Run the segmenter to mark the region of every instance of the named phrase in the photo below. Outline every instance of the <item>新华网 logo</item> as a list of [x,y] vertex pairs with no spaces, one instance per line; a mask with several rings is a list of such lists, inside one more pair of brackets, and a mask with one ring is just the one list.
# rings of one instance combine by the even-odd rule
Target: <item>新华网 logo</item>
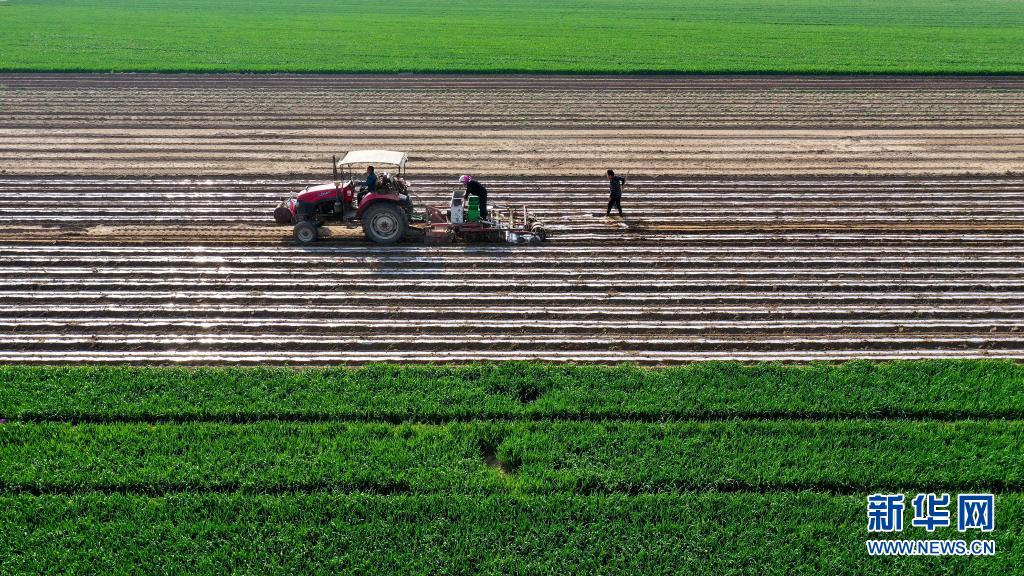
[[[995,555],[995,540],[891,540],[869,540],[866,542],[869,555],[908,556]],[[994,495],[990,493],[966,493],[957,495],[955,511],[957,532],[973,530],[984,532],[993,532],[995,524],[995,508]],[[904,493],[886,494],[877,493],[867,496],[867,510],[868,532],[894,533],[903,531],[905,512],[908,506]],[[909,502],[913,514],[909,525],[914,528],[922,528],[929,533],[941,528],[951,528],[953,521],[952,499],[949,494],[922,493],[917,495]]]

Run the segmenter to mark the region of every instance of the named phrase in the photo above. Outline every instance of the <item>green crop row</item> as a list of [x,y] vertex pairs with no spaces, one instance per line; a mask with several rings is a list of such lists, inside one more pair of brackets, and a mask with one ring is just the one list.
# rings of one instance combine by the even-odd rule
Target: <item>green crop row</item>
[[316,0],[274,2],[267,0],[11,0],[0,2],[0,70],[68,71],[500,72],[633,73],[637,72],[1024,73],[1024,7],[1019,2],[988,0],[789,0],[781,3],[752,0],[581,0],[561,3],[538,0],[451,0],[441,3],[428,0],[366,0],[350,3]]
[[677,368],[656,369],[511,363],[468,366],[408,366],[380,365],[354,369],[222,368],[29,367],[0,367],[0,418],[29,420],[131,421],[194,420],[248,421],[270,418],[312,420],[444,421],[495,418],[526,419],[549,418],[575,419],[786,418],[1024,418],[1024,365],[998,361],[949,361],[788,365],[771,364],[699,363]]
[[882,489],[1017,491],[1024,488],[1024,421],[952,422],[852,421],[727,421],[702,423],[564,422],[466,423],[439,425],[396,425],[360,423],[148,424],[9,423],[0,427],[0,488],[11,492],[64,493],[95,490],[158,493],[185,490],[267,492],[298,491],[367,491],[381,493],[657,493],[697,489],[766,491],[811,489],[839,492],[860,492]]
[[979,418],[1024,419],[1024,365],[1003,361],[941,360],[937,361],[792,365],[709,362],[662,369],[506,363],[463,366],[411,366],[377,365],[360,368],[303,369],[260,368],[0,367],[0,418],[32,420],[117,421],[208,420],[239,422],[266,419],[404,421],[432,422],[485,419],[625,419],[648,420],[739,418],[921,418],[944,419]]
[[183,494],[154,498],[135,495],[0,496],[0,574],[260,574],[527,574],[840,574],[961,575],[1018,573],[1024,545],[1024,497],[1018,494],[996,496],[997,527],[993,533],[957,533],[954,526],[930,534],[908,525],[901,538],[995,538],[997,556],[972,558],[870,558],[865,549],[866,532],[865,497],[808,493],[752,494],[689,493],[676,495],[613,496],[460,496],[456,495],[388,496],[360,494],[270,495]]
[[[514,363],[465,366],[371,366],[355,369],[44,367],[0,367],[0,573],[191,574],[398,573],[819,574],[1014,574],[1024,555],[1024,366],[1008,362],[931,361],[801,365],[705,363],[664,370]],[[869,558],[865,548],[866,532],[866,494],[901,490],[905,492],[997,492],[995,532],[959,534],[954,527],[931,533],[910,526],[898,537],[925,539],[994,538],[998,555],[990,558]]]

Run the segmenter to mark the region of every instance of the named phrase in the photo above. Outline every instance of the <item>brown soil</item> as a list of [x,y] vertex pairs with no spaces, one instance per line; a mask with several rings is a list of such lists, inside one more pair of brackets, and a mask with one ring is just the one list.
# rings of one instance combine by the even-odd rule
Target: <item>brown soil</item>
[[[803,360],[807,359],[1024,356],[1024,78],[664,77],[622,80],[593,77],[2,75],[0,86],[0,362],[358,363],[368,361],[459,361],[502,358],[663,364],[706,358]],[[492,190],[492,203],[526,205],[549,225],[553,239],[542,247],[401,245],[384,249],[364,242],[357,228],[333,227],[329,238],[310,249],[293,246],[290,228],[273,226],[269,213],[282,195],[329,177],[328,156],[354,148],[394,148],[408,151],[417,203],[442,203],[459,173],[476,173]],[[607,166],[629,175],[623,221],[603,219]]]

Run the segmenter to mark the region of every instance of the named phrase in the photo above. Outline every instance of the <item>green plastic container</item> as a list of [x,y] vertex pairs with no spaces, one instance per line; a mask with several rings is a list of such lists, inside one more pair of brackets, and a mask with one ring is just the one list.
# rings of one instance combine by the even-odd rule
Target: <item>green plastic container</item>
[[480,215],[479,204],[479,198],[475,196],[470,196],[468,200],[467,221],[475,221],[479,220]]

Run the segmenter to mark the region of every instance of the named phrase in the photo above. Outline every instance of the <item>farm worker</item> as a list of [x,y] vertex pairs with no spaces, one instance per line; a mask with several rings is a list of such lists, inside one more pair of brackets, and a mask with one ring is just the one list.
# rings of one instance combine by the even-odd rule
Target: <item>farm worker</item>
[[377,177],[373,166],[368,166],[366,173],[366,177],[363,183],[359,193],[357,196],[357,203],[361,203],[365,195],[372,192],[375,192],[377,188]]
[[464,201],[471,195],[477,196],[479,199],[480,219],[487,220],[487,191],[485,187],[469,175],[461,175],[459,182],[466,186],[466,191],[464,195]]
[[613,207],[617,208],[619,216],[623,215],[621,204],[622,186],[626,183],[626,179],[620,176],[616,176],[614,170],[610,169],[606,173],[609,181],[610,192],[610,196],[606,212],[606,216],[610,216]]

